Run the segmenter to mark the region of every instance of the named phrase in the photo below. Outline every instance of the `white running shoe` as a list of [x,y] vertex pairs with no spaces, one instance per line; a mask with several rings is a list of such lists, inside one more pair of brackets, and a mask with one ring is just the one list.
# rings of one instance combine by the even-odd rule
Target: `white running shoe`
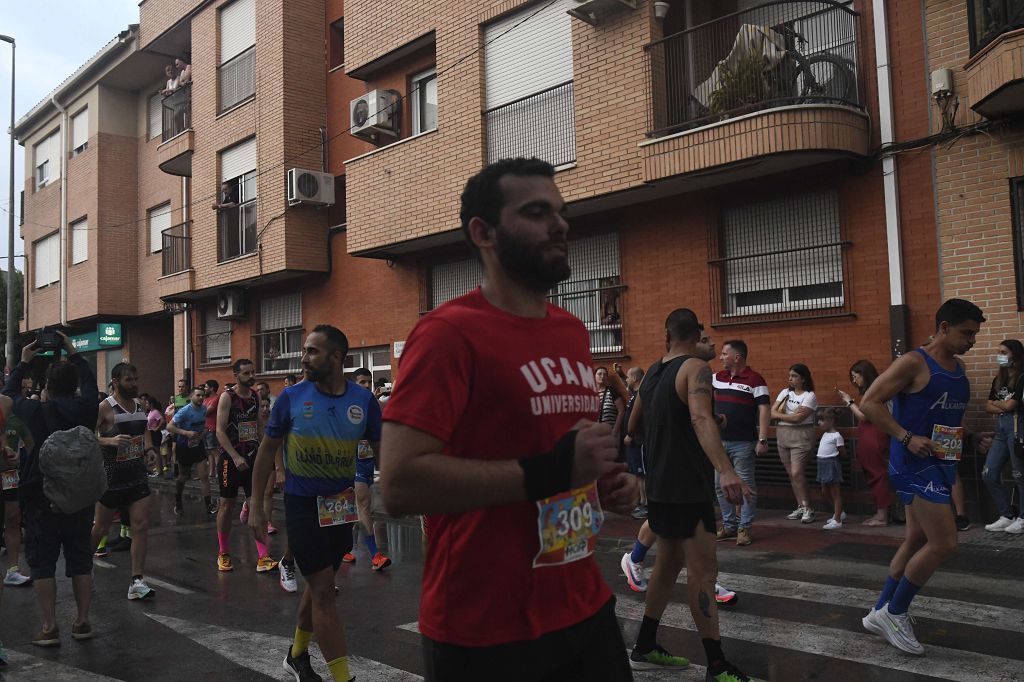
[[634,563],[631,559],[631,553],[625,552],[620,562],[620,565],[623,572],[631,589],[636,592],[645,592],[647,588],[647,582],[643,573],[643,568],[641,564]]
[[815,512],[809,507],[805,507],[803,510],[803,513],[801,517],[801,523],[808,524],[814,521]]
[[294,561],[290,566],[283,561],[278,563],[280,587],[286,592],[293,593],[297,592],[297,582],[295,572],[295,566]]
[[787,519],[791,520],[795,520],[800,519],[805,512],[805,508],[801,506],[802,507],[797,507],[794,511],[787,515]]
[[140,577],[133,580],[128,592],[127,597],[130,600],[152,598],[155,594],[155,590],[146,585]]
[[834,530],[843,528],[843,524],[841,521],[837,521],[833,518],[830,518],[823,526],[823,530]]
[[912,620],[909,613],[895,615],[890,613],[888,604],[882,609],[875,612],[874,621],[882,630],[881,634],[895,647],[905,652],[915,655],[924,655],[924,648],[917,639],[913,631]]
[[31,578],[20,573],[18,566],[10,566],[7,571],[3,581],[3,584],[7,586],[20,586],[31,582]]
[[878,612],[873,606],[865,617],[862,618],[862,625],[867,631],[880,636],[885,636],[882,627],[877,623],[876,616]]
[[995,522],[985,525],[985,530],[992,532],[1004,532],[1009,527],[1013,525],[1014,521],[1011,519],[1001,515]]
[[844,510],[842,513],[841,511],[841,519],[840,517],[841,522],[845,523],[847,519],[847,514]]
[[1024,534],[1024,517],[1018,517],[1014,522],[1005,528],[1004,532],[1011,534]]

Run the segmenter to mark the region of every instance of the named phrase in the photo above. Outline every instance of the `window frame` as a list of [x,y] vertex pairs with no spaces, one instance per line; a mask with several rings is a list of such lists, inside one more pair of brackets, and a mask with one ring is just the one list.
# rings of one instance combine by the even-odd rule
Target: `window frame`
[[[255,348],[254,356],[258,375],[281,375],[300,372],[302,352],[305,337],[302,322],[302,292],[294,292],[266,298],[260,301],[260,310],[257,331],[252,335]],[[294,299],[297,313],[293,315],[295,324],[288,324],[283,327],[266,328],[265,307],[283,299]],[[270,357],[270,349],[264,350],[267,343],[276,335],[278,342],[276,355]],[[287,366],[268,366],[268,362],[276,363],[287,362]]]
[[[329,27],[328,58],[328,70],[331,71],[343,67],[345,62],[344,57],[344,16],[336,21],[331,23]],[[334,37],[338,38],[337,42]]]
[[[217,316],[217,310],[215,305],[205,309],[202,319],[202,325],[203,333],[198,335],[202,346],[201,361],[202,366],[230,365],[232,356],[231,339],[234,329],[231,320],[220,320]],[[210,340],[220,340],[223,336],[227,336],[227,356],[210,357]],[[211,320],[227,323],[227,330],[210,332],[209,327]]]
[[[171,200],[167,201],[147,209],[147,225],[149,229],[149,238],[148,253],[153,254],[162,252],[163,248],[163,231],[173,226]],[[154,229],[153,220],[154,216],[161,216],[166,215],[168,224],[156,233],[154,233]],[[153,239],[155,235],[159,235],[158,241],[158,247],[154,249]],[[163,213],[159,213],[162,209],[166,209]]]
[[[39,290],[44,289],[60,281],[61,276],[60,269],[59,242],[59,230],[44,236],[32,243],[33,290]],[[49,243],[50,239],[56,242],[56,256],[51,258],[45,269],[40,268],[39,251],[40,246],[45,242]],[[39,275],[39,271],[48,272],[51,267],[55,270],[53,275],[47,275],[52,278],[42,284],[38,284]]]
[[[239,201],[236,208],[219,211],[218,216],[217,252],[218,258],[218,263],[223,263],[255,253],[258,247],[257,220],[257,171],[253,169],[226,182],[237,184]],[[234,227],[237,231],[238,252],[231,255],[225,255],[224,248],[224,234],[229,228],[228,222],[231,215],[237,216],[237,223]],[[250,248],[246,250],[248,240],[252,241]],[[252,191],[251,197],[247,189]]]
[[71,130],[71,145],[74,145],[75,139],[76,121],[81,116],[85,116],[85,139],[80,145],[72,147],[71,154],[73,157],[83,153],[88,148],[89,134],[88,126],[89,108],[90,107],[86,106],[81,108],[78,112],[71,116],[69,123]]
[[[411,105],[411,135],[418,135],[437,129],[437,110],[438,106],[437,97],[437,72],[436,65],[410,76],[409,90]],[[429,94],[429,89],[422,86],[432,82],[434,86],[434,121],[432,127],[424,127],[425,106],[431,103],[425,100]]]
[[[352,371],[361,368],[365,368],[370,370],[374,382],[381,378],[385,378],[390,383],[393,379],[393,366],[390,345],[379,345],[354,348],[350,348],[343,363],[343,369],[347,377],[351,378]],[[388,365],[377,365],[373,363],[373,354],[382,352],[386,353],[388,358]],[[350,364],[349,360],[357,360]]]

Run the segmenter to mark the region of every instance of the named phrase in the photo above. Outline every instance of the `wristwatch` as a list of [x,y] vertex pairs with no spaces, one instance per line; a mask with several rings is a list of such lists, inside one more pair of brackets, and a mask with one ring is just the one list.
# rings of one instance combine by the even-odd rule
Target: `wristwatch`
[[909,446],[909,444],[913,438],[913,434],[908,430],[904,435],[901,440],[901,444],[905,447]]

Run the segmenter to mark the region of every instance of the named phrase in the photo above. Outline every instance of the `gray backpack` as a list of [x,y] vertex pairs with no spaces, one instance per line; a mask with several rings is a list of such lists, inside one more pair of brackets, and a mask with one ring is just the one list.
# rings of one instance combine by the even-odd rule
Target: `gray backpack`
[[92,506],[107,491],[107,476],[104,468],[102,451],[94,431],[81,425],[65,430],[55,430],[56,419],[45,404],[42,408],[48,427],[52,432],[43,443],[39,452],[39,465],[43,480],[43,492],[54,510],[59,513],[70,514]]

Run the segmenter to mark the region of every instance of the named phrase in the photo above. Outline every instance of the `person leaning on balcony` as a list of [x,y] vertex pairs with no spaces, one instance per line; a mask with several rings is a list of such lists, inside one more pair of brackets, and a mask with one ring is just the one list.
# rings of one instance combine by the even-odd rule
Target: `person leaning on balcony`
[[192,80],[192,69],[191,64],[182,57],[179,57],[175,59],[174,67],[178,70],[177,83],[178,87],[184,87],[191,84]]
[[160,94],[167,96],[172,94],[179,88],[179,80],[175,73],[175,67],[171,63],[165,66],[164,70],[167,80],[164,89],[160,90]]

